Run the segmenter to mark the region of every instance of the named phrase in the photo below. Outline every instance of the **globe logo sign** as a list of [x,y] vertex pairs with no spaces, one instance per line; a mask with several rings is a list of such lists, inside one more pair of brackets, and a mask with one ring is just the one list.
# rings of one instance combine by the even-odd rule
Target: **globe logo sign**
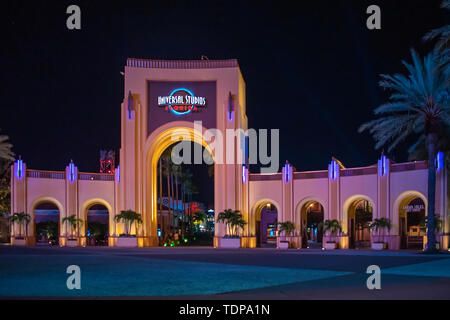
[[183,88],[177,88],[170,93],[169,96],[158,96],[158,106],[164,108],[166,111],[171,112],[176,115],[186,115],[192,112],[197,112],[206,106],[206,97],[198,97],[193,94],[189,89]]

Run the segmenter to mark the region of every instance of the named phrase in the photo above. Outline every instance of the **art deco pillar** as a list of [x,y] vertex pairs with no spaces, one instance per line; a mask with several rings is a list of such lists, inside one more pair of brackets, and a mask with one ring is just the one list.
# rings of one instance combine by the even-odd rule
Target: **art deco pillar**
[[377,172],[377,200],[376,205],[373,209],[373,214],[372,219],[387,218],[393,227],[383,239],[379,239],[378,234],[371,234],[371,241],[377,241],[386,242],[389,249],[396,250],[400,248],[400,239],[398,231],[398,217],[396,222],[392,215],[392,211],[390,207],[391,200],[390,197],[390,181],[391,177],[390,164],[390,160],[384,155],[382,155],[377,164],[378,169]]
[[[17,159],[11,167],[11,214],[18,213],[22,212],[30,214],[31,220],[28,226],[23,225],[22,230],[22,235],[25,236],[25,231],[27,234],[26,244],[34,244],[34,229],[33,225],[34,221],[33,213],[28,213],[27,202],[27,188],[26,165],[21,159]],[[14,240],[20,233],[20,227],[18,223],[13,223],[11,230],[11,244],[18,244],[20,245],[25,244],[25,241]]]
[[435,211],[437,216],[438,214],[443,224],[440,232],[439,241],[442,248],[448,250],[449,248],[450,221],[448,214],[448,194],[447,173],[445,161],[443,152],[438,152],[436,159],[436,194]]
[[66,177],[66,182],[65,195],[66,201],[63,212],[60,212],[60,233],[59,242],[60,246],[67,246],[67,239],[70,235],[71,229],[68,223],[63,223],[62,220],[67,217],[74,215],[78,218],[83,220],[83,226],[78,226],[83,228],[85,221],[84,213],[80,212],[79,204],[78,199],[78,169],[75,165],[72,160],[69,164],[65,169]]
[[[349,245],[349,240],[348,219],[344,219],[341,211],[340,194],[340,167],[336,160],[332,160],[328,167],[328,217],[324,217],[324,220],[333,220],[335,219],[339,221],[342,227],[342,234],[336,238],[340,239],[339,240],[339,248],[344,249],[348,249]],[[328,240],[334,240],[327,236],[324,235],[323,241],[324,243]]]

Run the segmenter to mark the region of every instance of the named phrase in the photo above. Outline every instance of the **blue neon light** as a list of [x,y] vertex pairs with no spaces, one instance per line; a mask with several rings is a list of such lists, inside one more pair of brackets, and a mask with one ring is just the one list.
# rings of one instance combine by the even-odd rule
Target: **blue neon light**
[[291,178],[290,171],[290,164],[288,163],[286,163],[284,167],[284,172],[285,182],[287,183],[289,182]]
[[443,152],[438,152],[436,158],[436,169],[437,171],[441,170],[444,166],[444,156]]
[[23,163],[23,160],[19,159],[17,161],[16,168],[17,166],[16,175],[17,177],[20,181],[24,176]]
[[[188,114],[193,110],[194,106],[193,104],[190,109],[186,111],[182,112],[179,112],[173,109],[171,105],[168,105],[170,111],[177,115],[184,115]],[[179,88],[172,91],[169,96],[172,96],[175,92],[180,91],[185,91],[189,93],[193,98],[194,96],[194,94],[189,90],[185,88]]]

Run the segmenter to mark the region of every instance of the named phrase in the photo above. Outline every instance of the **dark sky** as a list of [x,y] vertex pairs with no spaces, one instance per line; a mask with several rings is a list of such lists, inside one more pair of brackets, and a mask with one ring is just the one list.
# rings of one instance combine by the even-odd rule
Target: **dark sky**
[[[409,59],[411,46],[424,53],[431,48],[420,39],[429,30],[448,23],[446,12],[439,8],[440,1],[425,0],[419,1],[292,1],[285,3],[278,1],[176,1],[114,2],[72,1],[10,1],[2,4],[0,30],[2,41],[0,52],[1,70],[0,74],[1,108],[0,126],[2,133],[10,136],[16,154],[21,155],[30,168],[62,170],[72,158],[81,171],[98,171],[98,150],[109,148],[118,150],[120,146],[120,104],[123,98],[123,79],[120,75],[127,57],[166,59],[199,59],[202,54],[214,59],[237,58],[247,84],[247,112],[250,128],[280,128],[280,162],[288,160],[299,170],[324,170],[333,155],[348,167],[375,164],[380,152],[373,149],[373,139],[367,134],[357,134],[358,125],[372,118],[372,109],[385,100],[386,95],[377,85],[380,73],[405,72],[400,59]],[[66,27],[66,7],[71,4],[80,5],[82,13],[82,30],[70,32]],[[382,13],[382,30],[366,29],[366,7],[371,4],[380,5]],[[391,155],[398,161],[406,160],[404,148]]]

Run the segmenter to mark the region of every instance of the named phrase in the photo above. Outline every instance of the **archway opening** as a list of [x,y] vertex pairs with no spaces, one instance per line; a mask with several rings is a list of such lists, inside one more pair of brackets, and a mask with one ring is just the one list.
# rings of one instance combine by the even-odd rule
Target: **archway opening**
[[349,248],[366,248],[370,247],[371,243],[371,235],[369,226],[373,218],[373,207],[369,200],[363,199],[357,199],[350,204],[348,211],[348,221],[349,243]]
[[323,231],[321,225],[324,220],[324,210],[322,205],[317,201],[309,201],[302,206],[301,211],[301,220],[302,248],[322,248]]
[[277,245],[277,231],[278,211],[276,206],[271,202],[265,202],[258,207],[256,213],[256,246],[258,247],[269,248],[273,247],[274,249]]
[[36,245],[59,245],[60,217],[60,212],[58,206],[52,202],[46,201],[38,204],[34,209],[35,225]]
[[269,201],[264,201],[259,204],[255,209],[255,225],[256,247],[276,247],[277,227],[278,212],[277,208],[275,204]]
[[89,246],[108,246],[109,226],[109,211],[105,205],[98,203],[94,203],[87,208],[86,213],[86,220],[85,224],[86,232],[86,244]]
[[410,196],[401,201],[399,207],[399,225],[400,247],[402,249],[422,249],[423,247],[424,236],[426,236],[426,225],[425,221],[426,213],[426,208],[423,199],[417,196]]
[[[213,158],[207,149],[201,145],[190,141],[183,141],[169,146],[163,151],[157,163],[157,227],[158,245],[167,247],[180,246],[213,246],[215,214],[214,209],[214,169]],[[172,150],[177,146],[176,155],[185,159],[182,163],[176,164],[172,155]],[[203,161],[199,161],[194,157],[195,150],[201,153]],[[190,155],[184,153],[190,151]]]

